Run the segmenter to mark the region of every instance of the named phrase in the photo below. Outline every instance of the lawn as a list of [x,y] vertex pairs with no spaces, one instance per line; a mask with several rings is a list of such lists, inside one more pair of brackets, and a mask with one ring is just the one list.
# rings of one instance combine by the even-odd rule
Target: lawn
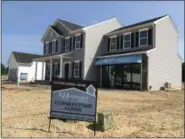
[[[184,137],[184,91],[152,92],[125,91],[98,90],[98,112],[104,110],[109,110],[113,112],[114,120],[114,127],[106,132],[97,131],[96,137]],[[48,120],[50,105],[50,90],[46,90],[42,89],[39,90],[35,87],[26,87],[21,85],[19,88],[15,85],[12,85],[3,85],[2,92],[2,136],[5,137],[94,137],[94,132],[88,128],[91,123],[83,122],[69,123],[71,122],[64,122],[60,120],[52,120],[51,125],[51,132],[47,132],[48,128]]]

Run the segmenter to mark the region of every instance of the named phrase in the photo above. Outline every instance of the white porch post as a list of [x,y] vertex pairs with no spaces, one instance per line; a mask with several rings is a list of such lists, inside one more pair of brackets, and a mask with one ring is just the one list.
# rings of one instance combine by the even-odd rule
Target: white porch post
[[52,78],[52,69],[53,71],[52,67],[53,69],[52,63],[52,59],[50,59],[50,78],[49,79],[51,82]]
[[140,88],[141,92],[143,90],[142,87],[143,89],[142,80],[143,82],[142,75],[142,62],[140,65]]
[[37,80],[37,62],[36,60],[35,67],[35,80]]
[[63,69],[62,71],[63,65],[63,57],[61,55],[60,60],[60,72],[59,77],[62,78],[64,76],[62,75]]

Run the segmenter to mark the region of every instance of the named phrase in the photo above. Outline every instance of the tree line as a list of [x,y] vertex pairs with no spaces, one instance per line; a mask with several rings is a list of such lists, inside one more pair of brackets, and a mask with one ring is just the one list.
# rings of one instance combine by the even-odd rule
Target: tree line
[[8,69],[9,71],[8,65],[6,68],[5,66],[2,62],[1,64],[1,75],[9,74],[8,73]]

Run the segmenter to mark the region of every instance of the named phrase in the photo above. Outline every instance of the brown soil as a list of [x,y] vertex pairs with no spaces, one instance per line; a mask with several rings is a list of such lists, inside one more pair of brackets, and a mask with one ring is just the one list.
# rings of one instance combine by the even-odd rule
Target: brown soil
[[[96,132],[96,137],[184,137],[184,91],[153,92],[125,91],[116,91],[98,90],[98,111],[107,110],[113,111],[114,116],[115,126],[111,129],[107,131],[103,132],[99,131]],[[83,122],[64,122],[56,119],[51,121],[51,132],[47,132],[48,128],[50,103],[50,90],[36,90],[36,88],[22,86],[18,87],[15,85],[3,85],[2,92],[2,137],[94,137],[94,131],[88,128],[91,123]]]

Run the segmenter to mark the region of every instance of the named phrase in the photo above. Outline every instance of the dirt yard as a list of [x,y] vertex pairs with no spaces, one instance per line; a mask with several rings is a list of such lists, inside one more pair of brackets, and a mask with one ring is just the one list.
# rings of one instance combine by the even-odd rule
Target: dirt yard
[[[96,133],[96,137],[184,137],[184,91],[155,92],[148,92],[126,91],[112,91],[98,90],[98,111],[107,110],[113,111],[114,115],[115,127],[105,132],[97,131]],[[20,86],[19,88],[14,85],[3,85],[2,90],[2,137],[94,137],[94,134],[93,130],[88,128],[91,123],[83,122],[69,123],[71,122],[63,122],[60,120],[52,120],[51,125],[51,132],[47,132],[48,128],[48,121],[50,105],[50,91],[42,89],[39,90],[35,87],[30,87]]]

